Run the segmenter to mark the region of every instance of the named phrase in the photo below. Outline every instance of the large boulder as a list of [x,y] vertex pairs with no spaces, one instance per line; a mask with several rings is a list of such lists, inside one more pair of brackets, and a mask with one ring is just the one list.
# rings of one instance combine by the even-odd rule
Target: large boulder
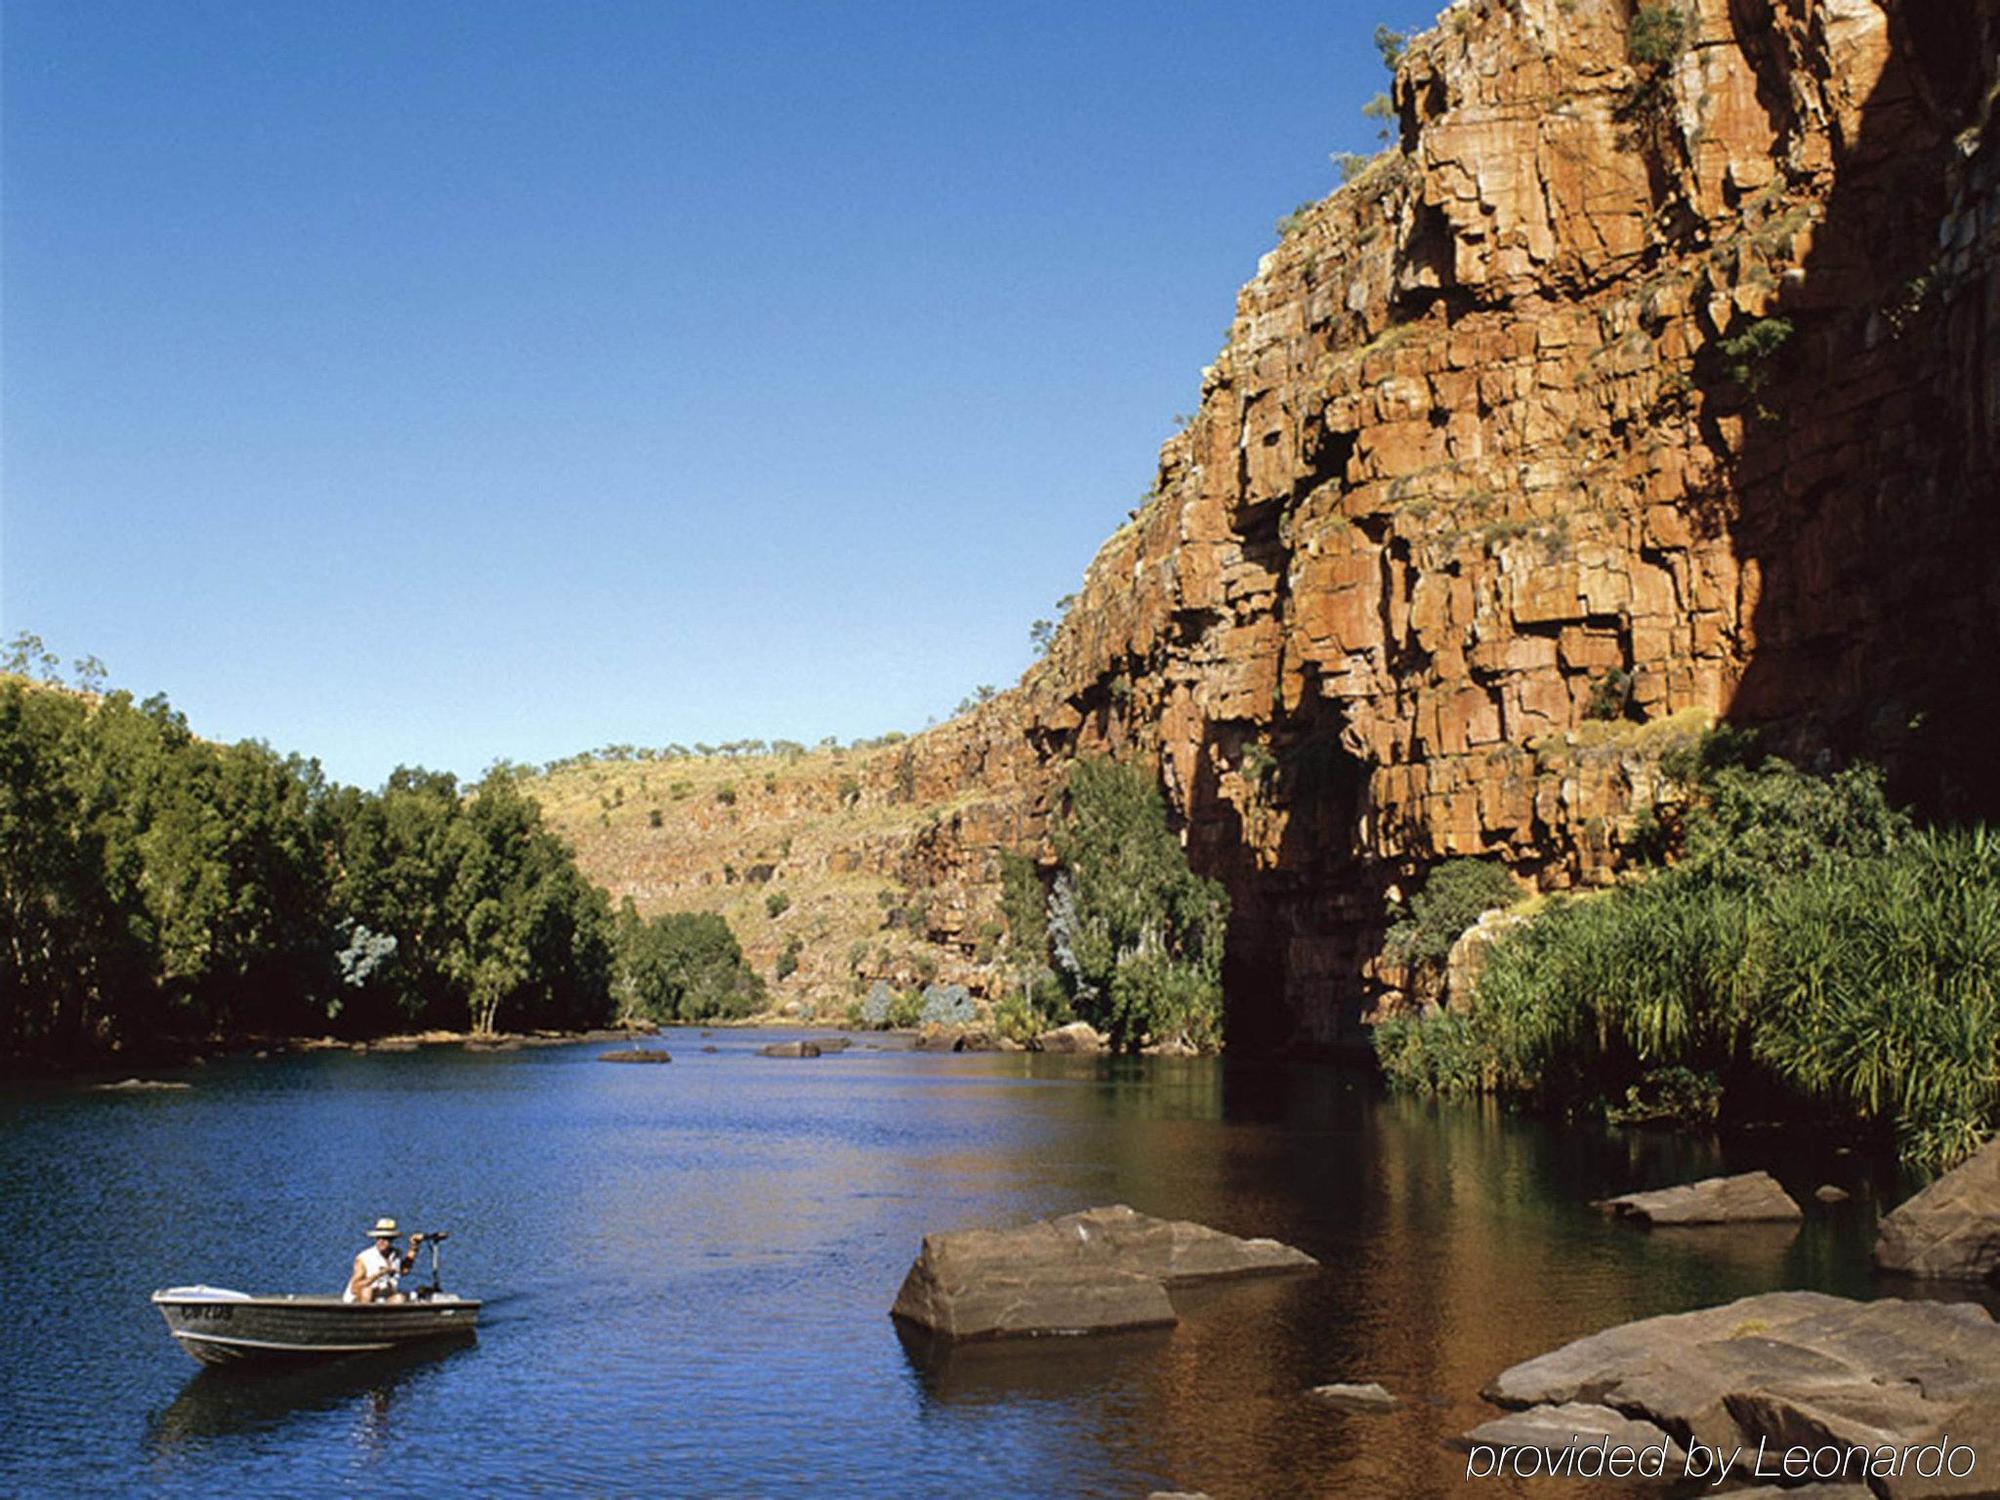
[[[1605,1407],[1658,1428],[1685,1448],[1700,1443],[1710,1452],[1755,1454],[1760,1441],[1774,1454],[1790,1447],[1870,1450],[1932,1442],[1945,1434],[1961,1445],[1992,1429],[2000,1405],[2000,1327],[1979,1304],[1883,1300],[1864,1303],[1813,1292],[1777,1292],[1748,1297],[1727,1305],[1642,1320],[1587,1337],[1502,1372],[1483,1393],[1498,1406],[1548,1411],[1578,1403]],[[1962,1492],[1898,1481],[1883,1493],[1912,1495]],[[1991,1467],[1979,1479],[1990,1487]]]
[[1469,1015],[1475,1001],[1477,984],[1495,945],[1504,937],[1531,919],[1497,907],[1484,913],[1452,943],[1448,952],[1442,1004],[1446,1010]]
[[1112,1331],[1169,1325],[1178,1320],[1166,1292],[1169,1285],[1309,1269],[1318,1263],[1301,1252],[1268,1239],[1241,1239],[1191,1222],[1156,1219],[1118,1204],[1004,1230],[970,1230],[926,1236],[893,1306],[891,1315],[951,1340]]
[[759,1049],[759,1055],[780,1058],[806,1058],[822,1056],[822,1047],[813,1041],[796,1040],[794,1041],[767,1044]]
[[1885,1217],[1880,1224],[1874,1254],[1875,1265],[1884,1270],[1925,1277],[1991,1277],[2000,1269],[2000,1139],[1996,1139],[1955,1169],[1936,1180]]
[[1654,1226],[1678,1226],[1799,1220],[1803,1217],[1800,1207],[1768,1172],[1758,1171],[1734,1176],[1713,1178],[1659,1190],[1627,1194],[1597,1202],[1596,1206],[1618,1217]]
[[646,1047],[610,1050],[599,1054],[597,1061],[611,1063],[658,1064],[672,1062],[671,1055],[663,1048]]
[[1511,1447],[1559,1453],[1564,1449],[1594,1447],[1601,1443],[1635,1450],[1660,1449],[1665,1468],[1678,1476],[1686,1466],[1686,1454],[1664,1430],[1650,1423],[1626,1416],[1609,1407],[1588,1403],[1569,1403],[1557,1406],[1543,1406],[1493,1419],[1463,1434],[1457,1445],[1466,1448],[1501,1449]]
[[1053,1053],[1100,1053],[1108,1050],[1108,1040],[1087,1022],[1078,1021],[1041,1033],[1035,1040],[1035,1050]]

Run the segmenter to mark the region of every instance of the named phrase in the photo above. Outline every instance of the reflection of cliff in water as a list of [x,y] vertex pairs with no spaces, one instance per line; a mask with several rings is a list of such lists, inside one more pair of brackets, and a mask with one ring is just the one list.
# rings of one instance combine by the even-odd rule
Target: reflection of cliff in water
[[[1223,1494],[1447,1494],[1463,1482],[1464,1459],[1446,1443],[1495,1413],[1476,1393],[1505,1367],[1612,1324],[1796,1284],[1864,1298],[1881,1290],[1865,1271],[1874,1228],[1873,1162],[1786,1131],[1705,1140],[1676,1134],[1520,1122],[1489,1103],[1441,1106],[1386,1097],[1363,1072],[1230,1059],[1220,1065],[1160,1066],[1165,1060],[1071,1060],[1065,1074],[1100,1085],[1051,1095],[1064,1118],[1062,1159],[1021,1160],[1021,1173],[1065,1188],[1035,1212],[1067,1211],[1116,1197],[1147,1213],[1200,1220],[1233,1233],[1275,1236],[1322,1259],[1318,1273],[1175,1289],[1176,1328],[1139,1334],[988,1342],[950,1348],[900,1329],[911,1391],[926,1426],[993,1439],[992,1423],[1044,1453],[1051,1473],[1091,1452],[1145,1453],[1132,1485]],[[1856,1197],[1836,1212],[1810,1204],[1804,1223],[1655,1232],[1610,1220],[1588,1206],[1597,1196],[1758,1167],[1775,1169],[1798,1197],[1820,1181],[1841,1181]],[[1401,1401],[1387,1414],[1321,1408],[1304,1394],[1319,1383],[1381,1380]],[[1569,1499],[1613,1493],[1587,1484],[1492,1482],[1492,1495]]]
[[203,1368],[188,1381],[174,1401],[149,1423],[149,1441],[156,1451],[171,1452],[190,1445],[275,1429],[304,1416],[345,1413],[352,1416],[354,1442],[363,1449],[378,1446],[387,1439],[391,1413],[398,1394],[474,1343],[473,1333],[427,1342],[420,1347],[353,1356],[332,1361],[250,1364]]

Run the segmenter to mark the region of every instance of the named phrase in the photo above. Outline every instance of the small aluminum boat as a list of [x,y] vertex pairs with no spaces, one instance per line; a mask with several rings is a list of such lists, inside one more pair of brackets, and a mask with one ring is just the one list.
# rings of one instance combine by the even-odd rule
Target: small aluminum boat
[[205,1365],[224,1365],[246,1360],[330,1358],[399,1348],[426,1340],[471,1337],[482,1303],[443,1291],[438,1280],[438,1243],[447,1236],[441,1232],[430,1234],[432,1282],[407,1292],[401,1300],[359,1303],[328,1295],[254,1295],[205,1285],[174,1287],[154,1292],[150,1300],[161,1311],[171,1335],[189,1355]]
[[323,1358],[390,1349],[427,1339],[471,1336],[482,1303],[445,1292],[401,1302],[349,1303],[336,1296],[294,1295],[253,1295],[209,1286],[186,1286],[156,1291],[150,1299],[160,1310],[174,1339],[196,1360],[213,1366],[250,1359]]

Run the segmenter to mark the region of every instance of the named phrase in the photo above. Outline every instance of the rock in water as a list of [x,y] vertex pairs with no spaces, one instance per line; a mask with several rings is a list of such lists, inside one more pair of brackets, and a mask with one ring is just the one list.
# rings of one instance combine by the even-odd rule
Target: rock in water
[[1383,1411],[1392,1409],[1399,1404],[1397,1398],[1378,1382],[1364,1383],[1336,1383],[1311,1388],[1307,1394],[1315,1400],[1338,1409],[1354,1411]]
[[1636,1451],[1652,1447],[1663,1448],[1668,1471],[1677,1475],[1686,1467],[1686,1454],[1663,1429],[1601,1405],[1580,1402],[1538,1407],[1491,1420],[1467,1432],[1459,1440],[1459,1446],[1498,1448],[1509,1446],[1559,1453],[1566,1448],[1594,1447],[1606,1439],[1611,1446],[1628,1446]]
[[1955,1169],[1936,1180],[1885,1217],[1880,1224],[1873,1260],[1879,1269],[1924,1277],[1992,1277],[2000,1267],[2000,1139],[1996,1139]]
[[1833,1206],[1850,1201],[1851,1195],[1848,1191],[1832,1184],[1823,1184],[1814,1191],[1815,1200],[1824,1205]]
[[180,1091],[192,1089],[192,1085],[182,1081],[154,1080],[130,1077],[119,1081],[92,1085],[94,1091],[125,1092]]
[[1627,1194],[1597,1202],[1597,1206],[1617,1216],[1656,1226],[1717,1224],[1796,1220],[1803,1218],[1801,1208],[1767,1172],[1759,1171],[1735,1176],[1712,1178],[1665,1189]]
[[[1502,1372],[1483,1394],[1503,1407],[1567,1410],[1569,1403],[1599,1404],[1662,1429],[1681,1443],[1753,1453],[1761,1440],[1775,1452],[1793,1445],[1873,1448],[1936,1441],[1941,1433],[1975,1447],[2000,1430],[2000,1327],[1979,1304],[1884,1300],[1861,1302],[1812,1292],[1777,1292],[1748,1297],[1726,1305],[1642,1320],[1587,1337]],[[1982,1464],[1979,1481],[1989,1487],[1993,1471]]]
[[1268,1239],[1242,1239],[1192,1223],[1151,1218],[1122,1205],[1095,1209],[1006,1230],[969,1230],[928,1236],[897,1297],[891,1315],[953,1340],[1112,1331],[1170,1325],[1177,1321],[1166,1287],[1194,1281],[1310,1269],[1318,1264],[1303,1253]]
[[769,1057],[798,1058],[817,1057],[821,1055],[822,1049],[818,1044],[810,1041],[793,1041],[766,1045],[759,1049],[760,1055]]
[[1101,1053],[1108,1049],[1108,1040],[1087,1022],[1077,1021],[1045,1032],[1035,1039],[1036,1050],[1053,1053]]
[[629,1048],[609,1051],[599,1054],[597,1061],[611,1063],[670,1063],[672,1059],[670,1054],[663,1048]]

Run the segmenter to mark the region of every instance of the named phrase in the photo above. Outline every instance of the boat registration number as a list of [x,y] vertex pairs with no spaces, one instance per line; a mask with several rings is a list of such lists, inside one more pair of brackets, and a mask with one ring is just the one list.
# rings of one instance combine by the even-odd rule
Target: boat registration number
[[233,1307],[221,1304],[190,1304],[181,1309],[183,1317],[191,1321],[227,1321],[233,1317]]

